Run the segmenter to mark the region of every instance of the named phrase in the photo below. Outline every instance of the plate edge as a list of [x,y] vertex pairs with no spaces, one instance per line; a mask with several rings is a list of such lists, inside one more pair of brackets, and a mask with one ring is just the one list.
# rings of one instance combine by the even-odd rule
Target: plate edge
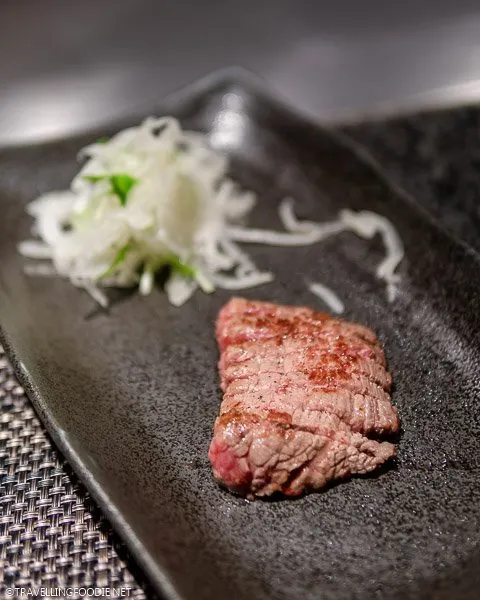
[[[247,93],[261,98],[278,109],[286,112],[301,124],[322,130],[340,145],[353,153],[358,160],[373,171],[394,196],[399,197],[410,206],[422,219],[448,239],[452,244],[461,246],[466,255],[480,267],[480,255],[466,243],[458,239],[439,223],[402,188],[394,184],[373,156],[362,146],[353,141],[349,137],[327,127],[294,107],[281,97],[277,97],[275,90],[269,87],[267,82],[252,72],[242,67],[227,67],[205,76],[167,95],[158,106],[168,110],[168,106],[195,95],[200,96],[217,87],[241,86]],[[0,321],[0,341],[21,384],[27,392],[27,396],[32,403],[55,445],[70,464],[116,531],[123,540],[138,564],[157,592],[168,600],[191,600],[179,594],[167,575],[167,570],[158,566],[145,549],[133,530],[124,519],[109,496],[103,491],[102,487],[73,446],[60,434],[58,425],[46,409],[41,395],[36,388],[33,379],[24,367]],[[55,145],[64,140],[73,140],[85,136],[87,132],[78,135],[32,144],[28,144],[28,148]],[[3,152],[25,149],[26,145],[0,148],[0,159]]]

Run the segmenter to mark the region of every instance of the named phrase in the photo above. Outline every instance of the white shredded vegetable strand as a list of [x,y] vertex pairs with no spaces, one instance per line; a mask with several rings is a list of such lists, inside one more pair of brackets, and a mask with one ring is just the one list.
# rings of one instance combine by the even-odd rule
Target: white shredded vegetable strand
[[175,306],[180,306],[188,300],[196,290],[197,286],[196,281],[188,280],[181,276],[173,274],[167,282],[165,287],[168,298],[171,304]]
[[344,304],[332,289],[318,282],[313,282],[307,285],[310,292],[319,297],[334,313],[340,314],[344,312],[345,308]]
[[95,286],[87,283],[82,286],[99,305],[104,308],[108,308],[108,300],[105,294]]
[[53,255],[51,248],[46,244],[39,242],[35,240],[27,240],[20,243],[18,248],[20,253],[26,257],[34,259],[52,259]]
[[389,282],[387,285],[386,289],[387,293],[387,298],[389,302],[393,302],[397,296],[398,290],[397,284]]
[[214,292],[215,288],[210,280],[201,270],[197,269],[195,274],[195,278],[198,284],[202,291],[209,294]]
[[395,271],[404,258],[404,247],[401,239],[392,223],[384,217],[370,211],[361,211],[356,213],[349,210],[343,210],[340,214],[340,219],[347,227],[358,235],[365,238],[370,239],[377,233],[381,235],[386,252],[386,256],[377,267],[376,272],[377,277],[385,281],[388,301],[393,302],[396,296],[397,287],[400,277]]
[[48,193],[30,203],[27,210],[35,220],[33,230],[40,239],[23,242],[19,247],[20,254],[33,259],[50,259],[57,274],[69,278],[73,284],[86,289],[94,299],[104,307],[108,300],[99,287],[124,287],[138,284],[140,294],[147,295],[153,288],[156,270],[170,266],[171,272],[166,288],[170,300],[176,305],[183,304],[199,286],[207,294],[224,281],[230,288],[234,279],[236,289],[241,289],[242,283],[270,281],[240,249],[228,238],[228,226],[242,223],[255,204],[256,198],[252,192],[242,190],[227,176],[228,160],[211,148],[203,135],[182,130],[175,118],[149,118],[139,125],[120,132],[109,140],[91,144],[78,154],[85,162],[68,190]]
[[42,263],[38,263],[36,264],[26,264],[23,268],[24,273],[30,276],[49,277],[55,276],[56,272],[53,266],[48,264]]
[[273,274],[269,273],[264,273],[256,272],[240,277],[228,276],[220,274],[216,274],[213,278],[214,283],[220,287],[227,290],[237,290],[254,287],[268,283],[274,280]]
[[150,270],[146,269],[142,274],[139,284],[139,290],[141,295],[149,295],[152,291],[154,279],[154,273]]
[[290,232],[308,232],[317,229],[320,224],[308,221],[299,221],[294,212],[294,202],[292,198],[286,198],[281,201],[278,209],[280,219],[285,229]]
[[[403,245],[393,225],[385,218],[367,211],[342,211],[337,219],[321,223],[300,220],[295,216],[293,199],[287,198],[279,204],[279,216],[285,231],[250,228],[245,221],[257,201],[253,192],[242,190],[228,175],[228,158],[209,146],[207,138],[198,132],[183,131],[176,119],[149,117],[139,125],[120,132],[108,140],[99,140],[80,151],[79,156],[85,162],[68,189],[44,194],[29,204],[27,210],[34,220],[32,231],[36,239],[22,242],[17,249],[25,257],[41,261],[50,260],[50,264],[29,265],[25,270],[37,274],[55,273],[69,279],[73,285],[83,288],[103,307],[109,304],[104,288],[138,286],[139,294],[148,295],[153,290],[156,273],[161,269],[170,269],[165,288],[169,301],[176,306],[184,304],[198,288],[207,293],[213,292],[216,286],[229,290],[237,290],[267,284],[274,279],[274,274],[260,270],[250,256],[240,247],[241,243],[291,247],[315,244],[344,231],[352,231],[366,239],[380,233],[387,253],[377,268],[376,276],[386,282],[389,301],[394,299],[400,278],[396,270],[404,255]],[[332,291],[318,282],[309,287],[337,312],[343,304]]]
[[302,246],[315,244],[325,239],[346,229],[345,225],[340,222],[331,222],[319,226],[315,229],[303,232],[279,232],[270,230],[258,229],[248,229],[240,227],[229,227],[227,230],[228,236],[233,240],[238,242],[249,243],[263,244],[279,246]]

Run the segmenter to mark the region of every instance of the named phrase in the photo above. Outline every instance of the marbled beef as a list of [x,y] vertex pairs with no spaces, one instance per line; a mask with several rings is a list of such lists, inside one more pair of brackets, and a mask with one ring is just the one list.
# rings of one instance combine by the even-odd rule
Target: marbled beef
[[235,298],[223,307],[218,317],[216,332],[221,354],[219,365],[221,384],[224,396],[209,453],[215,478],[233,491],[249,497],[270,495],[276,492],[295,497],[308,489],[320,489],[332,480],[371,471],[395,454],[394,444],[370,439],[366,436],[397,432],[399,425],[398,415],[390,400],[391,376],[386,370],[384,353],[371,329],[304,308],[278,305]]

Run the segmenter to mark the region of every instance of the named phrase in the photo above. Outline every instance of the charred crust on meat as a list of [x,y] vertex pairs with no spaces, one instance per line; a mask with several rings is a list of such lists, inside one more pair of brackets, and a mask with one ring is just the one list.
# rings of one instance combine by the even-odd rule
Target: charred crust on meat
[[217,319],[216,330],[221,356],[218,364],[224,396],[221,414],[216,420],[215,431],[209,454],[215,477],[229,489],[248,498],[279,493],[290,496],[297,496],[308,490],[326,487],[331,481],[371,472],[395,455],[395,446],[378,438],[386,433],[391,434],[399,430],[398,412],[391,404],[389,393],[393,381],[386,368],[385,354],[375,334],[368,328],[302,307],[284,306],[235,298],[222,308]]

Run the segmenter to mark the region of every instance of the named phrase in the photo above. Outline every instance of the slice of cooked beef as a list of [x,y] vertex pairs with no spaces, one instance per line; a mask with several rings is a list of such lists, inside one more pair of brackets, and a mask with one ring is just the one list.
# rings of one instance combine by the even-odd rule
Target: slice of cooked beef
[[397,432],[399,425],[397,412],[390,402],[391,375],[385,370],[385,357],[374,333],[368,328],[343,321],[307,308],[276,305],[235,298],[222,308],[217,320],[216,334],[221,353],[219,367],[224,397],[209,452],[215,478],[232,490],[248,497],[265,496],[278,492],[294,497],[309,489],[320,489],[332,480],[371,471],[395,454],[394,444],[369,439],[366,435]]
[[[375,433],[380,434],[394,432],[397,428],[397,415],[386,393],[378,387],[376,394],[356,393],[347,389],[338,388],[327,391],[313,387],[308,379],[302,382],[294,382],[291,377],[279,379],[277,375],[268,376],[249,380],[237,380],[230,385],[222,403],[221,412],[223,414],[234,408],[242,407],[242,409],[254,412],[258,410],[289,411],[294,416],[304,412],[326,412],[335,415],[344,421],[353,431],[365,433]],[[383,396],[379,396],[379,391]]]
[[247,342],[240,345],[229,345],[222,354],[219,365],[222,389],[234,378],[240,377],[242,372],[249,374],[253,372],[284,372],[317,370],[321,368],[332,368],[346,374],[355,374],[362,375],[388,392],[392,382],[391,376],[382,365],[373,360],[367,360],[360,356],[350,347],[340,347],[336,345],[329,345],[325,347],[313,347],[305,349],[301,341],[293,340],[285,340],[280,347],[275,341],[264,343],[260,345],[256,342]]

